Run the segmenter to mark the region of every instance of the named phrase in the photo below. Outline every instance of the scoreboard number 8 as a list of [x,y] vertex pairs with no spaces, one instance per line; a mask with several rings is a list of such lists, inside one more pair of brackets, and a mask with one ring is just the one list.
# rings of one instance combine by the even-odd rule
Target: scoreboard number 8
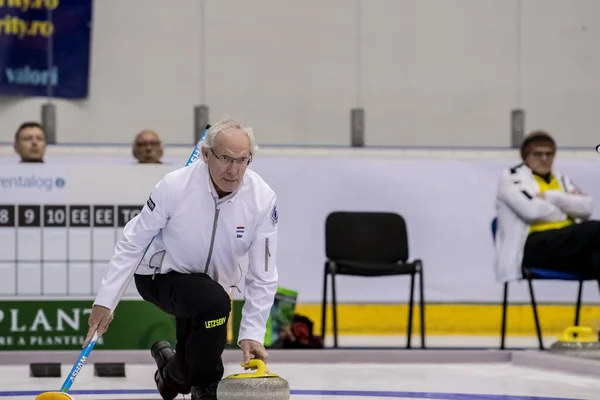
[[1,209],[0,212],[0,224],[7,224],[9,221],[9,213],[7,209]]

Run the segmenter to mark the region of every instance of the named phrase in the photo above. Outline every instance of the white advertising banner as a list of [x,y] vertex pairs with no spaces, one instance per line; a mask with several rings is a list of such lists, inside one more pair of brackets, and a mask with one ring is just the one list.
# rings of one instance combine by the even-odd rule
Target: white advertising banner
[[[500,302],[503,286],[493,279],[493,251],[490,226],[495,210],[494,204],[497,180],[501,169],[516,164],[516,160],[463,160],[327,157],[318,157],[258,157],[252,165],[277,192],[280,217],[278,261],[282,286],[299,291],[299,302],[321,302],[325,258],[324,223],[329,212],[341,210],[398,212],[406,219],[409,233],[410,257],[423,259],[424,264],[426,300],[437,302]],[[163,175],[179,166],[108,164],[55,164],[2,164],[0,175],[0,296],[91,296],[95,293],[122,228],[141,208],[154,186]],[[408,298],[408,278],[343,278],[339,279],[338,295],[341,302],[405,302]],[[557,167],[570,174],[582,189],[600,200],[600,160],[558,162]],[[575,298],[577,285],[561,282],[536,282],[539,302],[572,302]],[[514,301],[527,301],[526,284],[514,285],[510,295]],[[599,301],[597,285],[592,283],[584,293],[584,301]],[[126,295],[136,296],[136,288],[130,287]],[[593,216],[600,217],[597,206]]]

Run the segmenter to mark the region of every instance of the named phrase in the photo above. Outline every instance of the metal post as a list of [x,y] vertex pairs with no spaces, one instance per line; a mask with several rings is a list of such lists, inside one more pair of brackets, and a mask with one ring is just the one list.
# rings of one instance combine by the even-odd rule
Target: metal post
[[200,140],[206,128],[209,123],[209,110],[208,106],[204,105],[194,106],[194,144],[197,144]]
[[[47,96],[48,100],[41,108],[41,123],[44,128],[47,144],[57,144],[56,133],[56,108],[52,101],[53,97],[53,81],[50,76],[53,68],[53,53],[54,49],[53,42],[53,35],[48,36],[47,59]],[[51,9],[48,9],[47,14],[47,20],[51,23],[53,19],[53,14]]]
[[365,122],[365,113],[364,109],[360,108],[355,108],[351,110],[351,143],[352,147],[364,147]]
[[521,109],[514,109],[511,113],[511,148],[519,148],[524,140],[525,134],[525,111]]
[[57,144],[56,135],[56,106],[51,103],[46,103],[41,106],[41,123],[44,129],[47,144]]

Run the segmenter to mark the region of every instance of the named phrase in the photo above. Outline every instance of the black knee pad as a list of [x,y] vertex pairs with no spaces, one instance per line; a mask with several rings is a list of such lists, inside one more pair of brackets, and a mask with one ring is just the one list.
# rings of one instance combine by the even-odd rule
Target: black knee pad
[[221,318],[223,317],[228,318],[231,310],[231,300],[229,295],[219,284],[215,282],[216,287],[214,289],[210,294],[210,296],[207,300],[209,305],[208,310],[206,314],[208,317]]
[[202,278],[208,280],[202,283],[202,289],[193,295],[193,308],[194,322],[207,321],[216,321],[221,322],[221,318],[227,320],[231,311],[231,300],[229,295],[220,284],[209,277],[206,276]]

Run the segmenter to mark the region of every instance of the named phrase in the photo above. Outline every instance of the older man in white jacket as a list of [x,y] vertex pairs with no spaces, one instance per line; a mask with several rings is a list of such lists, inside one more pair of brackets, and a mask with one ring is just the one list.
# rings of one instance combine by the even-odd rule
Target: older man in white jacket
[[556,144],[552,137],[544,131],[536,131],[527,136],[521,147],[522,164],[504,171],[500,180],[497,197],[497,208],[498,226],[496,240],[496,250],[495,269],[497,279],[502,282],[514,281],[522,278],[522,266],[530,266],[542,269],[574,273],[590,277],[600,278],[600,222],[588,220],[593,210],[592,199],[581,191],[567,175],[553,169],[553,163],[556,152]]
[[[94,332],[103,333],[120,298],[132,276],[142,298],[175,317],[177,342],[175,351],[167,341],[159,341],[152,346],[151,353],[159,367],[154,376],[161,398],[171,400],[181,394],[191,393],[192,400],[216,399],[216,388],[224,373],[221,356],[227,341],[227,322],[230,311],[229,291],[245,278],[245,299],[239,336],[244,363],[255,357],[265,360],[268,355],[263,345],[267,321],[277,288],[278,274],[276,263],[278,218],[275,193],[256,172],[246,169],[252,159],[255,143],[251,128],[227,119],[218,122],[208,130],[202,149],[202,160],[167,174],[156,186],[139,215],[130,221],[124,229],[124,238],[118,242],[90,315],[88,341]],[[247,255],[249,259],[248,271],[244,275],[240,262]]]

